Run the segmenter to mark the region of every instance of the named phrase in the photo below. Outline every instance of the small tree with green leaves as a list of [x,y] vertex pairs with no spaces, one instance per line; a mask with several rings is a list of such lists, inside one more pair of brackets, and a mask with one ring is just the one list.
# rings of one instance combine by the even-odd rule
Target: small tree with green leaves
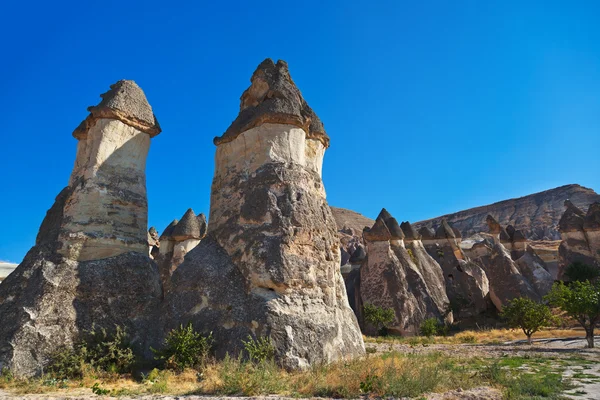
[[576,261],[571,264],[565,269],[564,276],[570,281],[590,281],[592,282],[596,280],[600,277],[600,269],[594,266],[589,265],[579,261]]
[[500,315],[506,320],[511,328],[520,328],[526,336],[529,344],[532,344],[532,335],[545,326],[547,326],[553,321],[553,317],[550,308],[544,304],[536,302],[529,298],[523,297],[514,299],[504,306]]
[[592,282],[588,281],[583,282],[577,281],[571,282],[567,285],[561,282],[555,283],[546,298],[551,304],[559,307],[563,310],[570,316],[576,319],[585,330],[587,343],[589,348],[594,348],[594,328],[600,321],[600,281]]
[[151,349],[156,355],[155,359],[162,361],[167,368],[178,371],[182,371],[187,368],[196,368],[204,366],[206,362],[213,344],[212,332],[205,336],[196,331],[193,327],[191,323],[185,326],[181,325],[179,328],[171,330],[166,336],[164,340],[164,347],[159,350]]
[[393,309],[389,308],[385,308],[376,306],[372,304],[366,303],[363,307],[364,317],[366,322],[374,326],[377,330],[379,335],[386,335],[387,331],[388,325],[393,322],[395,318],[395,314]]

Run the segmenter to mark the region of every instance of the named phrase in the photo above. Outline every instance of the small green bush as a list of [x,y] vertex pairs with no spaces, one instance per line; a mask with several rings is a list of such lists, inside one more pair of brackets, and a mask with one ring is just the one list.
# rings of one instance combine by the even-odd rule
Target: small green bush
[[431,337],[437,335],[438,331],[438,327],[440,323],[437,318],[432,317],[425,320],[424,320],[420,327],[420,334],[423,336]]
[[114,331],[109,331],[104,328],[98,329],[94,327],[89,331],[84,332],[80,341],[71,348],[67,347],[60,348],[50,356],[48,371],[51,375],[59,379],[82,378],[88,369],[100,372],[117,373],[125,373],[131,371],[135,363],[135,356],[129,342],[127,333],[123,328],[116,326]]
[[265,336],[257,338],[256,339],[249,335],[247,341],[242,341],[242,342],[250,360],[259,363],[264,363],[265,361],[269,361],[274,360],[275,350],[271,341],[270,338]]
[[374,326],[377,330],[380,336],[387,336],[387,326],[393,322],[395,317],[394,309],[390,308],[385,308],[374,305],[373,304],[365,303],[363,307],[364,318],[366,322]]
[[564,276],[570,281],[581,281],[579,282],[589,281],[593,282],[600,277],[600,270],[596,267],[583,263],[579,261],[576,261],[571,264],[565,269]]
[[182,371],[187,368],[198,368],[204,366],[207,360],[213,344],[212,332],[205,336],[195,331],[191,323],[186,326],[180,325],[180,327],[172,330],[168,333],[164,341],[164,347],[160,350],[151,349],[156,355],[155,359],[162,361],[166,368],[178,371]]

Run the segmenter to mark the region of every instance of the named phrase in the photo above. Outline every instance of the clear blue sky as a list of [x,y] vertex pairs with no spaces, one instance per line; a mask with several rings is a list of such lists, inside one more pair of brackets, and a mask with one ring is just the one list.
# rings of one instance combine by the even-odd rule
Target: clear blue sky
[[208,214],[215,148],[211,138],[223,133],[238,112],[239,98],[257,64],[267,57],[286,60],[297,85],[324,123],[332,144],[325,157],[324,178],[330,205],[353,209],[373,218],[384,205],[399,219],[414,221],[574,182],[600,191],[600,1],[498,1],[380,2],[334,1],[188,2],[147,0],[139,2],[3,2],[0,6],[1,137],[0,260],[19,262],[34,242],[38,227],[58,192],[66,185],[75,157],[76,141],[70,134],[110,85],[120,79],[134,79],[144,90],[164,131],[152,141],[147,167],[150,224],[161,230],[174,218],[180,218],[188,207]]

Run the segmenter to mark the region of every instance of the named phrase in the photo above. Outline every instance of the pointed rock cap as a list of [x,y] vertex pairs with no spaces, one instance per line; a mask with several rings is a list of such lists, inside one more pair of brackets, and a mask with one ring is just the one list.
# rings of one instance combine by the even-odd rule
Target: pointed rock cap
[[405,236],[405,240],[420,240],[421,236],[414,228],[410,223],[409,221],[405,221],[401,223],[401,228]]
[[356,264],[361,262],[365,259],[367,254],[363,246],[361,245],[360,244],[352,254],[349,261],[352,264]]
[[364,228],[363,233],[363,238],[367,241],[371,242],[384,241],[389,241],[392,237],[392,236],[383,219],[378,218],[374,224],[371,228]]
[[197,217],[194,212],[190,207],[184,215],[181,220],[177,224],[173,230],[172,235],[173,239],[177,241],[182,241],[190,239],[200,239],[200,228]]
[[511,240],[514,242],[527,242],[527,239],[521,230],[515,230],[513,236],[512,234]]
[[88,107],[89,115],[73,132],[73,136],[79,140],[85,139],[90,128],[94,126],[97,120],[102,118],[119,120],[124,123],[150,135],[151,138],[161,133],[161,128],[143,91],[133,80],[121,80],[110,86],[109,91],[101,95],[102,101],[96,106]]
[[376,219],[381,219],[384,221],[388,220],[388,219],[392,218],[392,215],[384,208],[383,207]]
[[295,125],[303,129],[306,133],[306,138],[320,140],[327,149],[330,140],[324,129],[322,122],[306,102],[290,76],[287,63],[281,59],[275,64],[269,57],[259,65],[251,78],[251,86],[241,95],[240,113],[223,135],[214,139],[216,145],[229,142],[245,131],[266,123]]
[[500,234],[500,233],[503,229],[501,226],[494,217],[488,214],[486,218],[486,222],[488,226],[490,234]]
[[207,223],[206,216],[202,213],[200,213],[197,217],[198,222],[199,226],[200,234],[200,238],[204,238],[206,236],[207,232]]
[[510,236],[505,229],[502,229],[499,234],[499,240],[502,242],[511,242],[511,238]]
[[175,227],[178,223],[178,219],[174,219],[165,229],[161,235],[159,239],[159,240],[168,239],[172,239],[172,234]]
[[392,241],[393,240],[402,240],[406,237],[403,231],[397,221],[397,220],[393,217],[386,219],[385,223],[390,233]]
[[593,231],[600,230],[600,202],[593,202],[589,207],[584,222],[583,227],[585,231]]
[[570,200],[565,200],[564,205],[566,209],[558,223],[558,227],[560,232],[569,232],[582,231],[584,224],[586,216],[584,212],[573,204]]
[[505,230],[509,236],[511,241],[513,241],[514,235],[516,230],[515,229],[512,225],[508,225]]
[[452,228],[448,223],[446,219],[442,219],[441,225],[438,228],[435,233],[435,238],[438,239],[454,239],[457,237],[456,236]]
[[435,235],[435,232],[431,229],[425,226],[424,226],[419,229],[419,233],[421,236],[423,240],[430,240],[434,239]]

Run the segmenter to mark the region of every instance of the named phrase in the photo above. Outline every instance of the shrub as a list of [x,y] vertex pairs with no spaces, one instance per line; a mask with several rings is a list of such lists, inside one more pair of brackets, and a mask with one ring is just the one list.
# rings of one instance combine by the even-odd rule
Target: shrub
[[394,321],[395,315],[394,310],[390,308],[379,307],[373,304],[365,303],[363,309],[364,317],[366,322],[374,326],[377,330],[379,335],[384,336],[387,334],[387,326]]
[[205,336],[195,331],[191,323],[186,326],[180,325],[179,328],[171,330],[165,338],[163,348],[160,350],[151,349],[156,355],[156,359],[162,361],[168,369],[172,369],[178,371],[182,371],[186,368],[196,368],[204,366],[207,360],[213,344],[212,332]]
[[423,336],[431,337],[436,335],[438,332],[438,327],[440,323],[437,318],[432,317],[424,320],[420,327],[420,334]]
[[103,328],[99,329],[93,328],[83,334],[81,340],[71,348],[63,347],[51,355],[48,370],[54,377],[63,379],[72,378],[82,378],[88,369],[101,372],[118,373],[131,372],[135,362],[135,357],[125,330],[117,325],[114,331],[110,332]]
[[564,276],[570,281],[593,281],[597,279],[600,275],[600,270],[596,267],[577,261],[571,264],[565,269]]
[[553,319],[551,311],[545,304],[538,303],[528,298],[523,297],[514,299],[504,306],[500,315],[507,320],[509,326],[516,328],[520,328],[526,336],[529,344],[532,343],[532,335],[543,327],[548,325]]
[[274,360],[275,350],[269,337],[266,336],[257,338],[256,339],[249,335],[248,337],[248,341],[242,341],[242,342],[250,360],[259,363],[264,363],[265,361],[269,361]]

